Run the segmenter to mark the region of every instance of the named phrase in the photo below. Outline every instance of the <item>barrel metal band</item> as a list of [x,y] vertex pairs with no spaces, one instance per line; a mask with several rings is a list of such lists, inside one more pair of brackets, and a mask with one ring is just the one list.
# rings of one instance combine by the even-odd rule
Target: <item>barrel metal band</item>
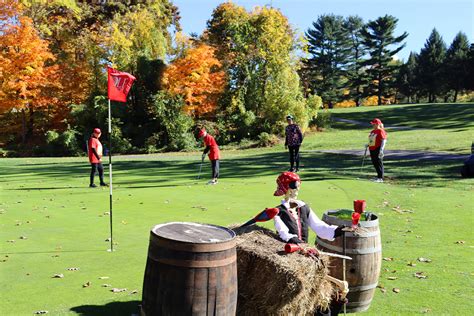
[[155,236],[150,236],[150,243],[157,245],[159,247],[174,250],[184,251],[189,252],[211,252],[222,251],[234,248],[236,245],[235,239],[221,243],[178,243],[178,242],[160,238]]
[[232,256],[224,259],[214,260],[213,261],[207,260],[200,261],[192,260],[181,260],[166,258],[158,258],[151,256],[148,257],[157,262],[172,266],[191,268],[210,268],[226,266],[235,262],[236,262],[236,255]]
[[370,305],[372,301],[372,299],[368,300],[355,302],[351,302],[347,303],[347,307],[361,307],[363,306]]
[[[346,247],[345,254],[369,254],[374,253],[381,252],[381,246],[377,246],[379,247],[366,248],[358,249],[347,249]],[[341,254],[344,253],[343,248],[341,247],[335,246],[322,241],[322,240],[318,238],[317,243],[319,245],[328,249],[336,252]]]
[[380,230],[376,230],[378,231],[375,231],[364,233],[359,234],[350,232],[345,232],[345,236],[348,238],[365,238],[379,236],[380,234]]
[[370,284],[361,286],[349,287],[349,292],[357,292],[364,291],[376,288],[376,287],[378,284],[378,282]]

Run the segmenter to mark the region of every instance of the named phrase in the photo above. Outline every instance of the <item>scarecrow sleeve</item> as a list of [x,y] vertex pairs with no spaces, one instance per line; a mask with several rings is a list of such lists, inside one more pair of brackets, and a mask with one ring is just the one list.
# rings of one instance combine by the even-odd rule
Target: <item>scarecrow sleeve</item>
[[335,229],[336,230],[338,226],[334,225],[329,225],[321,220],[316,216],[312,210],[310,210],[309,219],[308,217],[309,225],[312,230],[316,233],[318,237],[331,241],[334,240]]
[[274,224],[279,236],[283,241],[288,242],[291,238],[295,237],[298,238],[298,236],[294,234],[290,234],[289,231],[288,227],[286,226],[279,216],[275,216],[274,219]]

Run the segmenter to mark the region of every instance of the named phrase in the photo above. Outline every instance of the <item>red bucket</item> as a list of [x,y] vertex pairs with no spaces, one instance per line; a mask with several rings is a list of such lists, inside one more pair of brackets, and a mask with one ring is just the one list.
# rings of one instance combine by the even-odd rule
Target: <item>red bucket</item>
[[366,201],[364,200],[354,200],[353,203],[354,207],[354,211],[360,214],[360,213],[364,212],[364,211],[366,207]]

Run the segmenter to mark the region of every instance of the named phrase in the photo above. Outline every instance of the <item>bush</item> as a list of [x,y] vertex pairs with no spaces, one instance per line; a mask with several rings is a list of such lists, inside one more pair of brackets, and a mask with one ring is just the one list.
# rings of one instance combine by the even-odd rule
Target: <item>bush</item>
[[59,133],[53,130],[45,132],[46,146],[44,147],[39,147],[35,149],[35,152],[43,155],[50,156],[76,156],[81,155],[82,151],[77,140],[77,131],[69,127],[66,131]]
[[317,117],[312,120],[311,119],[310,125],[315,127],[318,128],[329,128],[331,125],[331,113],[328,111],[319,111]]
[[277,136],[273,134],[269,134],[265,132],[262,132],[258,137],[258,146],[261,147],[266,147],[273,146],[279,143],[280,141],[280,140]]

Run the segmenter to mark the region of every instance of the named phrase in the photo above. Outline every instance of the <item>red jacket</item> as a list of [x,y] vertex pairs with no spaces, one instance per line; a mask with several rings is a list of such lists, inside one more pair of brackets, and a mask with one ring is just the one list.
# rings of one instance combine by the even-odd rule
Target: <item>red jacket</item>
[[217,142],[216,143],[215,138],[208,134],[203,138],[205,146],[209,148],[209,152],[208,156],[210,160],[219,160],[220,158],[220,153]]

